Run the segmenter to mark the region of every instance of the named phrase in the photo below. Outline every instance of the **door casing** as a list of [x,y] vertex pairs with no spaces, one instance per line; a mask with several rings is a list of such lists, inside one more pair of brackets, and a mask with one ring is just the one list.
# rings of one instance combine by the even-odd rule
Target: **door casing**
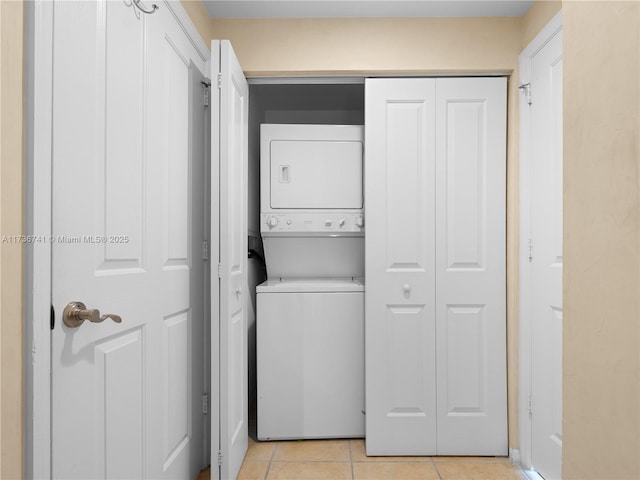
[[519,430],[519,451],[514,453],[520,465],[528,469],[531,465],[531,450],[532,446],[531,437],[532,427],[529,412],[529,401],[531,394],[531,371],[532,365],[531,350],[531,316],[530,293],[531,283],[528,275],[529,265],[529,246],[526,239],[530,238],[529,227],[531,219],[530,208],[532,200],[529,187],[530,149],[530,143],[532,139],[530,133],[530,114],[526,84],[530,83],[531,73],[531,63],[533,58],[544,46],[562,27],[562,13],[560,10],[521,53],[519,59],[519,66],[520,70],[519,85],[521,85],[519,130],[520,134],[519,152],[520,174],[519,192],[520,198],[519,214],[520,212],[519,229],[520,246],[519,259],[519,351],[518,386],[519,396],[518,420]]

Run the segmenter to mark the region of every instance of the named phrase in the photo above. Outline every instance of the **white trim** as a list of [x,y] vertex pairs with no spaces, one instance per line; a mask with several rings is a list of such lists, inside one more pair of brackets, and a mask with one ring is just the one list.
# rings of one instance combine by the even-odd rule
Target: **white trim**
[[520,467],[521,465],[521,459],[520,450],[509,447],[509,458],[512,464],[512,465]]
[[464,73],[396,73],[392,72],[383,74],[377,73],[364,73],[360,75],[342,75],[338,72],[324,76],[305,75],[295,76],[247,76],[247,81],[249,85],[273,84],[277,85],[294,84],[327,84],[332,85],[355,84],[364,84],[366,78],[444,78],[451,77],[455,78],[466,77],[509,77],[512,73],[504,72]]
[[558,31],[562,29],[562,11],[561,9],[535,37],[520,54],[520,66],[522,66],[523,57],[525,57],[529,60],[549,42]]
[[[520,286],[519,298],[520,306],[519,316],[520,320],[519,327],[519,404],[518,411],[520,464],[525,469],[531,467],[531,418],[529,414],[529,400],[531,393],[531,329],[530,306],[530,287],[528,249],[530,218],[530,193],[529,189],[530,113],[526,95],[520,94],[520,122],[519,127],[520,143],[519,152],[520,174],[519,184],[520,208],[519,248]],[[562,10],[556,14],[523,51],[519,57],[519,85],[530,83],[530,70],[532,58],[545,46],[562,27]]]
[[25,452],[26,474],[32,478],[51,478],[51,464],[50,339],[51,277],[51,237],[52,123],[53,65],[53,2],[43,0],[34,2],[27,2],[25,23],[30,34],[26,37],[25,61],[28,74],[26,130],[27,174],[27,204],[26,223],[30,226],[28,234],[37,235],[46,241],[31,244],[27,257],[28,261],[25,273],[27,289],[25,303],[27,315],[27,324],[25,342],[27,347],[25,371],[26,379],[25,397],[27,405],[31,408],[25,413],[31,417],[25,430]]
[[[164,0],[165,4],[172,13],[199,55],[204,64],[208,63],[209,59],[209,49],[194,25],[191,20],[188,14],[179,0]],[[209,73],[203,69],[200,70],[206,75]]]
[[210,91],[210,139],[211,143],[210,154],[210,181],[211,201],[210,210],[211,215],[210,234],[210,253],[211,263],[210,272],[211,320],[210,324],[211,344],[211,386],[210,403],[211,437],[210,447],[211,451],[211,479],[220,479],[221,473],[220,465],[215,463],[217,459],[221,458],[220,415],[221,396],[220,385],[220,278],[219,273],[220,259],[220,149],[220,90],[217,85],[217,79],[220,71],[220,40],[211,40],[211,55],[210,66],[212,79],[216,84],[212,84]]
[[538,474],[535,470],[531,470],[523,469],[523,471],[526,476],[529,480],[546,480]]
[[[26,223],[29,227],[28,234],[37,235],[46,241],[33,243],[27,251],[25,302],[26,309],[25,358],[25,394],[27,407],[25,427],[25,468],[26,478],[42,479],[51,478],[51,341],[50,318],[52,279],[51,233],[52,229],[52,164],[53,58],[54,1],[48,0],[36,0],[28,3],[25,8],[27,30],[25,56],[27,75],[26,103],[27,107],[26,126],[27,198]],[[179,1],[163,0],[201,57],[202,64],[197,66],[206,74],[209,70],[209,50]],[[60,312],[56,312],[56,324],[60,322]]]
[[327,84],[331,85],[340,84],[364,84],[365,80],[365,76],[331,76],[323,77],[311,76],[289,77],[281,77],[275,76],[273,77],[247,77],[247,83],[250,85],[261,85],[265,84],[269,85],[302,84]]

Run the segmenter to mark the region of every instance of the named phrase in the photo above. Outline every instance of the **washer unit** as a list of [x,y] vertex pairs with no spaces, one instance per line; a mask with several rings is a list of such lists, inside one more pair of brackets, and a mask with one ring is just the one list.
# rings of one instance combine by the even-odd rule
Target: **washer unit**
[[363,204],[363,128],[358,126],[312,125],[278,125],[266,124],[261,126],[261,230],[267,268],[267,281],[257,287],[257,433],[260,440],[319,438],[364,437],[364,237]]

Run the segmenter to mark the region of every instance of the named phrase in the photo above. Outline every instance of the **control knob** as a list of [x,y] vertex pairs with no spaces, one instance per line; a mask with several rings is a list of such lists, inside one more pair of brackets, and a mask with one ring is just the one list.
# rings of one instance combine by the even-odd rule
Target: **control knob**
[[364,220],[363,216],[358,216],[355,222],[357,227],[362,228],[364,227]]
[[267,224],[269,228],[273,228],[277,226],[278,224],[278,218],[274,216],[272,216],[267,219]]

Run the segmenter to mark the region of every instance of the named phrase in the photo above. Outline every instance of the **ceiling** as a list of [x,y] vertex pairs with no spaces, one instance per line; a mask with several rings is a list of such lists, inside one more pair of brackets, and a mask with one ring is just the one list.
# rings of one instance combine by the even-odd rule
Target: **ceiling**
[[215,18],[281,18],[338,17],[470,17],[501,16],[518,17],[527,12],[534,0],[203,0],[210,17]]

